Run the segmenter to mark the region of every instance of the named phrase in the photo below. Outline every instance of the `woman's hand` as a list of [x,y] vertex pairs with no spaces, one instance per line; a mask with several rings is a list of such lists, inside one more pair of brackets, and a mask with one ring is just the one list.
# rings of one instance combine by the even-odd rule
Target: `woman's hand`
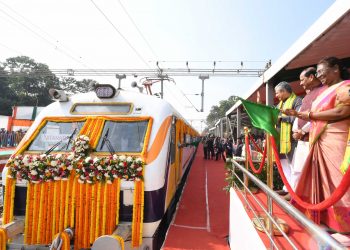
[[297,112],[297,117],[303,120],[309,120],[310,119],[309,114],[309,112],[305,111],[307,112]]
[[297,116],[298,114],[298,112],[296,110],[292,109],[286,109],[281,111],[283,112],[283,113],[289,116]]

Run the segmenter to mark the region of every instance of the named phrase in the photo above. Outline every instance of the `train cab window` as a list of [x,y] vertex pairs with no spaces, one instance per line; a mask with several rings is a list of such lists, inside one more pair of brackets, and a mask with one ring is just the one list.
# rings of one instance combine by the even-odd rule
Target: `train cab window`
[[113,151],[113,153],[124,152],[141,152],[143,148],[144,141],[147,128],[148,124],[148,121],[129,122],[113,121],[106,121],[97,147],[95,151],[102,152],[106,152]]
[[50,149],[56,144],[59,144],[51,151],[71,151],[72,147],[72,140],[74,140],[78,134],[84,123],[85,122],[56,122],[48,121],[44,127],[40,131],[28,148],[27,151],[46,151]]

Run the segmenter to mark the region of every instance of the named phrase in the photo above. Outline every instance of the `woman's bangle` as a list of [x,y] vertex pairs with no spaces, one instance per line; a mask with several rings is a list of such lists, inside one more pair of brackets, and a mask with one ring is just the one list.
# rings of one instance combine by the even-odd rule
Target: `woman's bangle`
[[311,120],[312,118],[312,112],[310,110],[308,113],[308,119]]

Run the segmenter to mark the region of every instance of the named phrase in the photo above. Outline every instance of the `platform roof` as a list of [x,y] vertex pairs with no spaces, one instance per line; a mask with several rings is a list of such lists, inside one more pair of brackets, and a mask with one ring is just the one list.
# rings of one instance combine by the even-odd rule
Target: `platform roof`
[[[261,103],[265,103],[266,95],[265,82],[270,81],[275,85],[281,81],[286,81],[290,82],[294,91],[298,94],[303,94],[303,90],[299,85],[299,75],[304,68],[311,66],[315,66],[319,60],[326,56],[335,56],[341,59],[346,67],[350,67],[350,0],[337,0],[334,3],[289,49],[269,68],[247,93],[244,98],[255,102],[259,98]],[[233,112],[242,104],[238,102],[226,112],[226,117]]]

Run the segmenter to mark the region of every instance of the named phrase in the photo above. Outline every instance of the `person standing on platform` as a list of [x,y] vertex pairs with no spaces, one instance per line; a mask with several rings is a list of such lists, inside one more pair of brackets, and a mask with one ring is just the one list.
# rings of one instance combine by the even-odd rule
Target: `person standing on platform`
[[[350,105],[350,85],[346,86],[345,86],[338,89],[337,92],[336,98],[340,105]],[[345,174],[348,169],[350,165],[350,128],[349,130],[348,139],[345,153],[344,158],[344,159],[340,168],[342,174]]]
[[[292,125],[296,117],[286,115],[281,112],[278,118],[277,128],[280,133],[280,140],[279,142],[280,146],[279,155],[281,162],[284,174],[288,182],[291,183],[292,163],[293,158],[294,150],[298,142],[292,137]],[[276,96],[280,101],[277,107],[281,110],[290,109],[299,110],[302,102],[302,99],[294,94],[291,87],[287,82],[283,81],[278,84],[275,88],[275,92]],[[278,190],[277,193],[281,195],[285,195],[288,194],[286,186],[284,186],[282,190]]]
[[238,157],[241,157],[242,155],[243,143],[241,138],[238,138],[237,140],[237,144],[234,155]]
[[208,153],[207,152],[208,159],[213,159],[214,155],[214,135],[210,135],[207,141]]
[[336,93],[343,88],[350,86],[349,73],[346,68],[342,67],[341,62],[338,58],[332,57],[328,57],[321,60],[317,66],[317,77],[325,87],[321,94],[314,100],[310,111],[298,112],[294,111],[294,115],[301,119],[311,121],[311,128],[309,134],[310,150],[298,183],[295,192],[303,201],[314,204],[318,204],[323,201],[328,200],[329,204],[323,211],[306,210],[307,216],[318,224],[322,223],[329,227],[329,231],[336,232],[332,236],[346,246],[350,246],[350,237],[348,233],[350,232],[350,192],[348,191],[342,196],[340,200],[331,200],[331,196],[335,191],[345,187],[342,181],[345,173],[341,166],[345,159],[346,155],[346,150],[349,139],[350,117],[350,106],[343,103],[339,103],[339,98],[342,98],[341,93]]
[[206,136],[204,137],[203,138],[202,142],[203,144],[204,158],[205,159],[209,158],[208,157],[208,149],[207,138]]
[[[309,152],[309,138],[310,122],[297,118],[296,118],[293,124],[293,129],[292,127],[293,134],[293,138],[298,141],[297,146],[294,153],[291,172],[291,182],[290,184],[294,191],[298,181],[303,168],[304,164]],[[316,76],[316,69],[313,67],[309,67],[301,72],[300,77],[300,85],[305,89],[306,93],[305,97],[303,98],[301,106],[299,110],[301,112],[306,111],[310,111],[312,103],[316,98],[324,89],[320,81]],[[290,199],[289,193],[288,195],[285,199]]]

